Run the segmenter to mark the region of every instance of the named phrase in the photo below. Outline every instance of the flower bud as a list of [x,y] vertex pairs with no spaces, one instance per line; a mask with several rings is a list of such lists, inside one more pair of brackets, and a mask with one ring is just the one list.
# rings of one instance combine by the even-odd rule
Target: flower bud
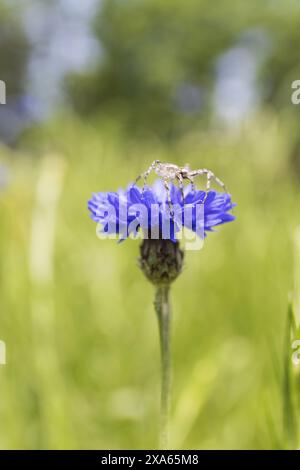
[[182,270],[184,256],[184,252],[179,248],[179,242],[174,242],[167,239],[144,239],[140,247],[140,253],[141,255],[139,261],[141,269],[147,278],[155,285],[170,285],[178,276]]

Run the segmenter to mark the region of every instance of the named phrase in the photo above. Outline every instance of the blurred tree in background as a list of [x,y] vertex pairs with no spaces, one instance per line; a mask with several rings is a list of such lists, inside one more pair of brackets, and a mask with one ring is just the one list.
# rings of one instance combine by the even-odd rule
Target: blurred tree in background
[[[254,109],[263,106],[273,107],[275,112],[284,110],[293,115],[298,114],[298,107],[290,105],[291,83],[300,77],[298,54],[300,43],[300,3],[293,0],[255,0],[250,3],[239,0],[224,0],[218,4],[206,0],[174,1],[152,0],[90,0],[85,7],[76,7],[60,0],[39,2],[32,0],[20,7],[17,2],[2,1],[0,27],[0,68],[3,80],[9,83],[9,94],[20,95],[29,88],[32,102],[40,102],[40,107],[50,106],[45,96],[50,95],[53,108],[70,104],[80,114],[85,116],[110,116],[122,122],[128,131],[145,136],[145,132],[173,138],[200,124],[203,128],[220,121],[238,123]],[[35,90],[26,83],[29,77],[34,83],[47,82],[43,99],[41,88]],[[65,101],[58,78],[61,74],[65,79],[64,90],[69,99]],[[27,31],[39,31],[32,44]],[[83,28],[79,23],[81,8],[85,13],[81,15],[86,23]],[[35,68],[28,74],[29,64],[34,62]],[[19,127],[12,122],[9,128]],[[82,57],[90,55],[86,63]],[[36,26],[42,22],[44,29]],[[66,35],[61,29],[64,23]]]
[[23,94],[26,87],[26,71],[28,58],[30,50],[29,46],[19,15],[17,15],[15,8],[11,8],[1,0],[0,5],[0,78],[8,84],[7,92],[10,96],[14,96]]
[[0,108],[0,141],[3,140],[7,143],[12,143],[17,135],[23,127],[27,119],[27,101],[26,97],[27,79],[27,67],[30,54],[30,45],[25,32],[19,12],[15,7],[10,5],[6,2],[0,0],[0,79],[4,81],[6,85],[6,105]]
[[[299,3],[291,1],[255,1],[250,2],[226,0],[217,4],[208,0],[192,0],[187,3],[177,0],[171,2],[159,0],[104,0],[101,4],[94,23],[96,33],[102,48],[102,54],[91,69],[83,73],[69,76],[67,86],[72,101],[76,110],[83,114],[108,113],[122,118],[132,130],[149,130],[164,135],[174,135],[200,122],[203,126],[213,113],[216,106],[230,107],[230,93],[232,102],[239,102],[239,87],[234,88],[234,81],[240,80],[235,74],[254,75],[256,95],[252,101],[271,104],[282,108],[290,105],[290,84],[300,73],[298,62],[298,45],[300,41],[299,23],[300,15]],[[233,86],[218,88],[218,77],[220,73],[225,81],[231,80]],[[240,100],[241,106],[248,98],[246,89]],[[228,55],[226,63],[226,54],[232,50],[240,53]],[[227,102],[222,103],[222,97],[227,94]]]
[[99,111],[112,112],[127,117],[130,127],[154,130],[162,135],[175,131],[176,124],[189,126],[194,122],[207,117],[205,113],[210,106],[212,88],[214,83],[216,58],[225,50],[235,43],[247,19],[252,7],[236,1],[235,22],[228,14],[228,0],[219,5],[206,0],[200,1],[191,0],[188,4],[179,0],[168,2],[157,0],[131,1],[110,0],[102,2],[99,13],[95,21],[95,32],[101,43],[103,53],[96,67],[85,74],[69,77],[69,89],[76,109],[84,113],[93,113]]

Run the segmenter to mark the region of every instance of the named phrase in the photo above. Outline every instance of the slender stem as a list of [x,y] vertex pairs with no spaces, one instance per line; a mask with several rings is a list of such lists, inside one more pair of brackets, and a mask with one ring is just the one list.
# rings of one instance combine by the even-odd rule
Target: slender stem
[[171,312],[169,300],[169,285],[162,285],[157,287],[155,300],[154,304],[158,319],[160,339],[161,357],[161,400],[160,423],[160,447],[163,449],[167,449],[168,445],[168,426],[170,402],[171,380],[171,369],[170,346],[170,332]]

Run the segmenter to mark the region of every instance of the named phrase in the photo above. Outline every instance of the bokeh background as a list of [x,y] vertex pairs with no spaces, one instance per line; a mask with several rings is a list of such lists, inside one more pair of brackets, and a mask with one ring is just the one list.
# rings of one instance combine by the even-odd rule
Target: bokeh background
[[202,251],[187,252],[184,272],[173,288],[173,383],[171,448],[224,449],[283,449],[299,447],[300,386],[299,371],[291,362],[291,341],[300,337],[295,325],[300,314],[300,180],[300,106],[291,104],[291,82],[300,78],[300,6],[298,0],[225,0],[216,3],[209,0],[88,0],[75,2],[70,0],[0,0],[0,79],[7,83],[7,104],[0,107],[0,337],[7,346],[7,364],[0,367],[0,448],[5,449],[117,449],[156,448],[159,416],[159,348],[157,326],[153,306],[153,290],[138,268],[139,241],[100,241],[85,206],[92,192],[123,188],[156,159],[199,168],[209,167],[226,182],[237,205],[235,222],[221,227],[207,238]]

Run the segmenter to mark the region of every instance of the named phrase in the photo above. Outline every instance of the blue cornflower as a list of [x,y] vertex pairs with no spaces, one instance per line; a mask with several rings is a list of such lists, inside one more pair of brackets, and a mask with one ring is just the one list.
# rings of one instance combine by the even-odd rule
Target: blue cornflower
[[[144,186],[143,190],[132,184],[127,189],[114,192],[104,192],[94,193],[88,204],[88,208],[91,214],[91,218],[101,226],[101,233],[107,236],[117,236],[120,240],[125,240],[130,235],[136,236],[142,231],[143,239],[140,245],[139,265],[144,275],[155,287],[155,298],[154,305],[158,320],[161,351],[162,376],[161,385],[161,445],[162,449],[167,449],[169,403],[170,389],[170,325],[171,315],[169,298],[170,286],[178,277],[182,271],[184,260],[184,252],[181,248],[178,240],[180,232],[187,228],[191,230],[202,239],[218,225],[234,220],[234,216],[230,212],[234,207],[229,194],[212,191],[204,191],[196,190],[191,186],[187,186],[182,190],[176,186],[168,183],[166,190],[161,180],[157,180],[152,187]],[[195,235],[195,243],[187,245],[186,249],[201,249],[201,244]]]
[[213,231],[214,227],[236,219],[230,212],[235,205],[232,203],[230,194],[214,191],[208,191],[194,190],[191,186],[187,186],[184,191],[184,202],[179,188],[174,185],[169,186],[172,206],[171,211],[168,203],[166,190],[161,180],[157,180],[152,187],[147,187],[143,190],[135,186],[131,186],[126,189],[115,192],[104,192],[94,193],[88,204],[92,219],[101,225],[103,234],[118,236],[120,240],[124,240],[130,235],[136,236],[141,229],[145,238],[158,238],[169,239],[176,243],[176,236],[184,227],[193,231],[201,238],[205,237],[207,232]]

